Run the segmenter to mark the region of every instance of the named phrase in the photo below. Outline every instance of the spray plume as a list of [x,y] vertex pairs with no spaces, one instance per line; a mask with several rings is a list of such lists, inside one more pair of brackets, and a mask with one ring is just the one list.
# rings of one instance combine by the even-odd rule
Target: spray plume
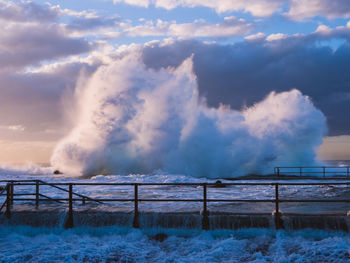
[[296,165],[315,164],[315,152],[322,142],[322,138],[326,132],[326,120],[323,114],[315,108],[309,98],[294,90],[277,94],[273,92],[261,102],[242,111],[235,111],[226,106],[215,108],[209,108],[203,99],[199,98],[196,77],[193,72],[192,57],[188,58],[177,68],[162,68],[158,70],[147,68],[143,63],[138,52],[133,52],[106,66],[101,66],[98,70],[85,84],[77,87],[75,96],[77,101],[76,122],[70,133],[57,144],[51,159],[52,165],[65,173],[76,175],[89,175],[105,173],[123,174],[136,173],[150,173],[156,170],[187,175],[212,178],[233,177],[251,173],[270,173],[275,165]]

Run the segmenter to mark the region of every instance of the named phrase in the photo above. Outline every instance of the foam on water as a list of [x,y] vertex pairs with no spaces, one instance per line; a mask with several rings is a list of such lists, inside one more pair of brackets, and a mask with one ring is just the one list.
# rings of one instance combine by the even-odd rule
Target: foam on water
[[[158,228],[138,230],[122,227],[113,226],[109,227],[78,227],[68,230],[57,227],[46,228],[36,227],[2,225],[0,229],[0,251],[2,262],[177,262],[345,262],[350,261],[350,235],[346,233],[333,231],[305,230],[291,232],[287,231],[275,231],[271,229],[252,229],[203,231],[196,229],[162,229]],[[215,181],[201,178],[193,178],[183,175],[165,174],[160,172],[146,175],[121,175],[97,176],[90,178],[73,178],[61,175],[51,175],[51,168],[21,170],[8,169],[3,171],[2,179],[40,179],[51,182],[192,182]],[[291,187],[280,190],[286,196],[322,197],[341,197],[341,193],[347,194],[347,188],[321,187],[314,186],[298,188]],[[225,195],[226,189],[218,189],[212,188],[207,191],[217,198],[233,197],[238,198],[267,198],[273,196],[273,189],[265,190],[261,188],[242,187],[236,189],[231,187]],[[202,195],[200,189],[197,194],[195,187],[184,190],[176,189],[175,193],[167,189],[154,187],[140,194],[151,196],[191,198]],[[121,188],[98,187],[93,186],[80,188],[75,190],[88,195],[101,197],[125,195],[125,189]],[[66,193],[48,188],[42,187],[43,193],[55,197],[66,197]],[[176,207],[171,205],[167,207],[160,205],[153,207],[156,211],[167,209],[183,210],[187,208],[178,203]],[[154,236],[160,233],[165,234],[161,236],[165,240],[161,242]],[[37,175],[30,175],[33,171],[37,171]],[[76,203],[73,209],[78,209]],[[14,208],[18,205],[16,201]]]
[[[57,228],[6,227],[0,227],[0,251],[2,262],[150,262],[316,262],[346,262],[350,260],[350,235],[339,232],[334,232],[307,230],[291,232],[262,229],[250,229],[231,231],[226,230],[212,231],[167,230],[159,229],[138,230],[118,227],[80,228],[65,231]],[[166,234],[161,236],[164,241],[158,241],[154,236],[159,233]]]
[[53,173],[54,169],[53,167],[49,166],[44,166],[33,163],[26,163],[24,164],[0,164],[0,176],[3,178],[0,178],[1,179],[6,177],[7,178],[12,177],[19,176],[21,177],[29,175],[48,175]]

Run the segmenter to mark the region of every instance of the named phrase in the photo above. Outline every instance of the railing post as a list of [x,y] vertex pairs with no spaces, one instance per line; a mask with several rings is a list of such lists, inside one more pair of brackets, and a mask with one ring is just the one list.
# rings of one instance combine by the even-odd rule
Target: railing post
[[349,167],[347,167],[347,177],[349,177]]
[[36,208],[40,207],[39,206],[39,182],[37,179],[36,184],[36,189],[35,193],[36,201],[35,200]]
[[275,222],[275,226],[277,230],[281,228],[281,214],[279,210],[279,185],[277,182],[275,185],[275,212],[274,216]]
[[302,167],[300,167],[300,176],[302,176]]
[[11,197],[10,202],[11,206],[13,206],[14,198],[14,185],[12,182],[10,185],[10,189]]
[[86,199],[85,197],[82,197],[82,205],[85,205]]
[[10,202],[11,196],[11,192],[10,194],[11,188],[10,183],[8,183],[6,187],[6,197],[7,195],[6,203],[6,209],[5,214],[8,219],[12,218],[11,217],[11,200]]
[[202,229],[205,230],[209,230],[209,218],[207,208],[207,185],[205,182],[203,185],[203,206],[202,223]]
[[279,178],[280,174],[280,169],[281,168],[277,167],[277,175]]
[[323,167],[323,176],[325,179],[326,173],[325,169],[327,168]]
[[65,224],[65,228],[73,228],[74,224],[73,217],[73,187],[72,183],[69,183],[69,206],[68,217]]
[[139,228],[139,219],[138,202],[138,185],[136,182],[134,185],[134,212],[133,227],[135,228]]

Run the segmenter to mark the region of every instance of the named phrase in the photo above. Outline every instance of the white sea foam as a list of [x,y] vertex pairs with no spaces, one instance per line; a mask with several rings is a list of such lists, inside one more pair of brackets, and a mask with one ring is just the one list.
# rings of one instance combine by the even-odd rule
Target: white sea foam
[[199,97],[196,78],[193,72],[192,57],[188,58],[177,68],[163,68],[156,70],[148,68],[143,64],[138,51],[133,51],[108,65],[102,66],[90,79],[83,81],[76,89],[76,99],[77,109],[71,113],[75,122],[72,130],[56,147],[51,160],[54,167],[66,173],[77,175],[91,175],[103,173],[125,174],[134,173],[148,174],[159,169],[170,173],[212,178],[234,177],[251,173],[271,173],[274,166],[289,165],[312,165],[315,161],[315,152],[322,142],[322,138],[326,131],[326,120],[323,114],[315,108],[309,98],[303,95],[297,90],[280,93],[272,93],[261,102],[241,111],[236,111],[224,106],[217,108],[208,108],[204,99]]
[[2,179],[6,178],[4,176],[18,176],[37,175],[45,175],[52,174],[55,168],[51,167],[44,167],[40,165],[33,163],[27,163],[25,164],[0,164],[0,174],[2,177]]
[[[0,229],[0,253],[2,262],[150,262],[346,262],[350,260],[350,237],[346,233],[309,230],[290,232],[281,231],[277,232],[265,229],[248,229],[233,231],[196,231],[151,229],[151,230],[138,230],[116,227],[86,228],[78,228],[67,231],[55,228],[9,227],[2,227]],[[162,243],[150,238],[159,233],[165,233],[169,235]]]

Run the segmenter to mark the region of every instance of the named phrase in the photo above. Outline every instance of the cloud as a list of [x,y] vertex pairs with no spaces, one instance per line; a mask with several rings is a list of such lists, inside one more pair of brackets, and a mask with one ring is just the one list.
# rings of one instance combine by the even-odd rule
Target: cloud
[[[221,45],[217,43],[206,43],[194,40],[172,40],[156,41],[138,45],[133,44],[122,46],[117,50],[111,47],[99,52],[93,51],[86,59],[72,58],[66,61],[49,64],[27,73],[0,74],[0,79],[2,95],[0,101],[3,109],[0,113],[0,122],[5,125],[16,125],[20,123],[27,127],[26,132],[32,131],[37,134],[41,131],[50,129],[56,131],[56,135],[43,133],[43,137],[52,138],[62,133],[66,126],[62,126],[66,117],[61,109],[72,103],[69,99],[77,84],[82,71],[88,77],[103,64],[108,64],[136,49],[142,50],[142,58],[146,66],[155,69],[166,68],[170,66],[176,67],[187,57],[193,55],[194,71],[198,81],[198,87],[200,95],[205,98],[210,107],[219,107],[221,103],[229,105],[234,109],[239,110],[260,101],[272,91],[282,92],[297,88],[310,97],[318,108],[324,112],[328,119],[331,135],[344,134],[350,134],[350,129],[345,112],[349,111],[349,78],[346,70],[350,67],[350,47],[347,41],[336,49],[323,45],[323,41],[327,41],[336,38],[349,39],[349,27],[344,26],[325,30],[316,30],[313,34],[277,37],[273,40],[262,34],[257,35],[239,43],[228,45]],[[65,95],[68,89],[69,93]]]
[[51,26],[38,24],[6,24],[4,23],[0,25],[1,34],[0,37],[0,71],[13,69],[16,68],[23,68],[27,66],[38,66],[43,60],[52,60],[74,55],[85,53],[93,49],[93,45],[84,39],[82,38],[74,38],[67,35],[58,27],[52,24]]
[[94,44],[81,37],[74,37],[66,30],[64,25],[59,22],[63,15],[74,16],[78,18],[83,17],[87,19],[92,15],[88,13],[70,13],[69,10],[63,10],[58,6],[52,6],[48,4],[41,5],[27,1],[14,2],[0,0],[0,28],[0,72],[22,70],[27,67],[40,66],[43,61],[55,60],[88,52],[95,48]]
[[264,40],[266,39],[266,35],[264,33],[260,32],[252,35],[249,35],[245,37],[245,40],[250,41],[259,41]]
[[301,20],[317,16],[321,16],[325,17],[329,19],[342,18],[346,18],[350,17],[350,1],[346,0],[290,0],[290,8],[286,15],[293,20]]
[[26,129],[25,126],[21,125],[11,125],[7,127],[9,130],[16,131],[24,131]]
[[0,73],[0,89],[1,93],[0,100],[1,107],[0,116],[0,124],[4,127],[14,127],[20,124],[26,128],[24,133],[14,135],[9,129],[1,131],[1,139],[21,140],[25,138],[32,140],[40,139],[41,140],[53,140],[59,138],[66,129],[68,124],[65,120],[70,116],[65,116],[62,108],[71,105],[70,92],[75,89],[80,76],[83,74],[87,76],[94,72],[101,62],[95,60],[90,64],[83,61],[79,62],[68,62],[56,65],[52,65],[48,68],[46,67],[41,71],[25,73],[24,72],[14,73]]
[[98,16],[94,17],[74,17],[69,23],[66,28],[69,30],[74,31],[82,31],[95,30],[99,28],[112,28],[118,26],[118,23],[122,20],[118,17],[107,17],[103,18]]
[[9,1],[0,0],[0,20],[15,22],[29,22],[33,21],[42,22],[53,22],[58,18],[59,14],[59,7],[48,4],[40,5],[33,2],[23,2],[16,3]]
[[207,7],[213,9],[218,13],[241,12],[239,11],[250,13],[254,16],[259,17],[267,17],[277,13],[282,14],[282,10],[287,10],[284,14],[289,18],[293,20],[302,20],[318,16],[325,17],[329,19],[340,18],[346,18],[350,17],[350,2],[347,0],[218,0],[214,1],[206,0],[129,0],[113,0],[114,3],[118,3],[123,2],[132,5],[143,7],[153,6],[166,9],[173,9],[177,7]]
[[201,38],[225,38],[238,35],[242,35],[248,33],[252,28],[252,24],[247,22],[243,19],[235,18],[237,17],[225,17],[224,22],[215,24],[209,23],[203,20],[194,21],[193,23],[185,23],[179,24],[175,22],[170,22],[159,20],[158,19],[155,25],[152,21],[147,21],[142,25],[126,27],[121,34],[121,36],[124,35],[133,37],[142,36],[165,36],[169,37],[190,38],[198,37]]
[[278,34],[270,34],[270,35],[266,37],[266,41],[274,41],[283,39],[288,37],[288,35],[280,33],[276,33]]
[[[63,17],[69,21],[73,19],[92,19],[97,16],[90,12],[76,12],[47,4],[41,5],[25,1],[14,2],[6,1],[0,1],[0,90],[1,94],[0,99],[1,108],[0,115],[0,126],[5,127],[12,127],[12,130],[2,129],[1,138],[11,140],[37,140],[53,140],[58,138],[65,129],[64,122],[65,117],[61,110],[63,103],[69,104],[67,99],[62,102],[64,95],[75,87],[79,77],[82,73],[89,75],[100,65],[105,58],[103,54],[96,51],[97,47],[103,50],[107,45],[98,45],[84,37],[75,37],[60,21]],[[14,134],[14,130],[19,124],[26,128],[24,132]]]
[[[50,4],[40,5],[30,2],[21,2],[17,3],[0,1],[0,18],[8,23],[3,25],[1,29],[7,34],[6,29],[10,32],[21,32],[22,28],[28,32],[42,32],[46,34],[55,32],[65,37],[82,41],[84,37],[93,37],[97,40],[101,39],[105,39],[129,37],[154,37],[201,38],[228,38],[234,36],[248,34],[252,29],[254,25],[241,18],[237,18],[233,16],[224,17],[223,22],[217,23],[211,23],[201,19],[186,23],[178,23],[175,21],[164,21],[159,19],[155,22],[148,20],[140,20],[136,23],[116,15],[112,16],[101,16],[92,11],[83,11],[79,12],[68,9],[63,9],[58,6],[51,6]],[[75,43],[70,43],[69,46],[74,47]],[[55,40],[54,36],[50,38]]]
[[177,7],[193,7],[202,6],[211,8],[216,10],[216,12],[220,13],[237,11],[250,12],[252,15],[262,17],[269,16],[277,11],[281,10],[283,0],[218,0],[214,1],[208,0],[184,0],[180,1],[174,0],[113,0],[114,3],[118,3],[123,2],[128,4],[133,5],[144,7],[148,7],[149,5],[153,5],[157,7],[168,9],[173,9]]

